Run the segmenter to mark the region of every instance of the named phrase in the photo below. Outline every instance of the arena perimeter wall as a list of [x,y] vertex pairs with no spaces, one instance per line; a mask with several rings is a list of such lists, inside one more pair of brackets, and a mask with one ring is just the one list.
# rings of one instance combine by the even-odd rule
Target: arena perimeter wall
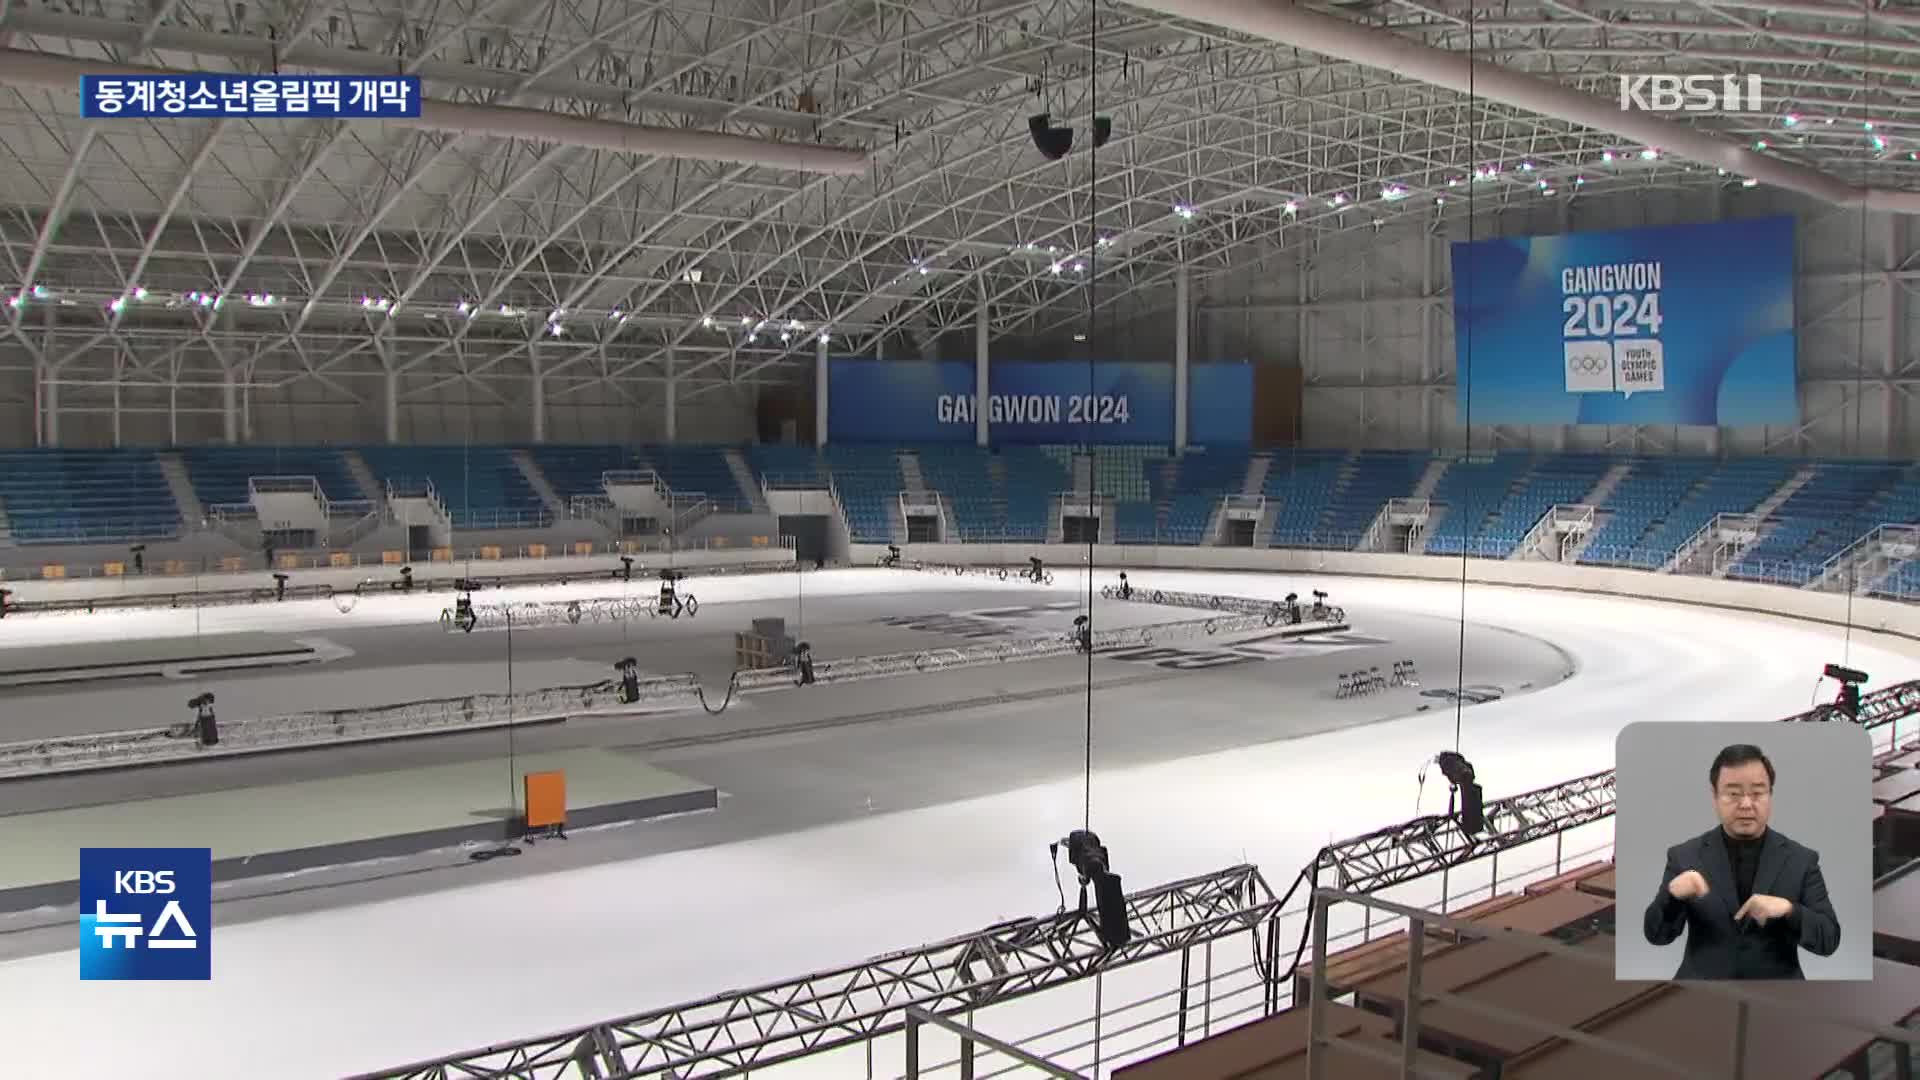
[[[16,602],[62,601],[145,595],[187,594],[197,590],[273,589],[273,573],[263,572],[210,573],[202,575],[140,575],[3,582]],[[619,564],[616,555],[603,554],[588,556],[559,556],[540,559],[511,559],[412,563],[415,579],[422,582],[448,580],[468,576],[483,578],[514,574],[579,575],[582,581],[607,577]],[[674,553],[670,562],[677,569],[697,573],[702,568],[741,568],[792,563],[794,551],[785,548],[691,549]],[[326,585],[345,592],[365,580],[388,582],[398,580],[397,566],[361,566],[344,568],[317,568],[287,571],[290,586]],[[666,566],[669,560],[664,551],[634,555],[636,576]]]
[[[1465,559],[1466,580],[1472,584],[1595,594],[1752,612],[1835,626],[1846,626],[1920,641],[1920,605],[1854,596],[1850,613],[1847,594],[1767,584],[1626,569],[1568,565],[1541,560]],[[1354,576],[1460,582],[1463,568],[1461,557],[1304,550],[1174,546],[1094,545],[1094,565],[1108,570],[1182,569]],[[1084,544],[904,544],[905,558],[929,564],[1025,566],[1029,556],[1038,556],[1056,570],[1083,566],[1089,551]],[[885,545],[854,545],[849,553],[853,565],[873,565],[885,550]]]

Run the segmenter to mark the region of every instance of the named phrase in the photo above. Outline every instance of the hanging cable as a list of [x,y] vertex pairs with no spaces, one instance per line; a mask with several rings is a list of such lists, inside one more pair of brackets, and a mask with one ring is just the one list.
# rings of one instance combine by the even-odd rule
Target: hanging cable
[[[1459,464],[1467,468],[1461,500],[1470,516],[1474,507],[1475,478],[1472,472],[1472,319],[1457,320],[1455,378],[1456,398],[1461,410],[1463,434],[1465,444]],[[1456,679],[1453,696],[1454,714],[1454,751],[1460,754],[1465,704],[1465,661],[1467,634],[1467,597],[1470,561],[1467,521],[1461,521],[1460,579]],[[1476,10],[1470,6],[1465,13],[1469,58],[1466,100],[1468,143],[1470,149],[1479,145],[1474,131],[1475,71],[1472,55],[1476,42]],[[1473,244],[1476,224],[1475,186],[1470,180],[1467,186],[1467,211],[1466,244]],[[1461,302],[1462,281],[1456,279],[1453,284],[1456,310]],[[1474,260],[1466,259],[1465,264],[1470,285]]]
[[[1089,124],[1088,217],[1085,295],[1088,380],[1088,403],[1095,401],[1096,385],[1096,312],[1095,282],[1098,276],[1097,199],[1099,139],[1092,136],[1092,126],[1097,115],[1098,28],[1099,2],[1094,0],[1089,9],[1088,60],[1087,64]],[[1093,651],[1090,647],[1085,650],[1085,704],[1083,800],[1083,829],[1091,830],[1092,743],[1093,735]],[[1096,530],[1089,530],[1087,536],[1085,609],[1091,634],[1093,614]],[[1088,464],[1090,489],[1097,474],[1093,452],[1090,415],[1082,415],[1081,447]]]
[[[1865,374],[1865,334],[1867,290],[1866,268],[1869,237],[1869,208],[1863,203],[1859,210],[1857,292],[1855,367],[1853,394],[1854,417],[1852,427],[1856,453],[1865,453],[1863,431]],[[1858,583],[1853,578],[1854,571],[1849,569],[1843,581],[1846,592],[1841,663],[1850,665],[1854,626],[1854,601]],[[1872,25],[1871,21],[1872,3],[1866,3],[1863,13],[1861,39],[1862,56],[1871,57]],[[1871,90],[1869,65],[1863,65],[1861,102],[1867,102]],[[1888,452],[1891,458],[1893,431],[1890,422],[1887,429]],[[1889,372],[1898,371],[1898,357],[1889,357]],[[1884,286],[1891,291],[1900,287],[1897,282],[1889,279]],[[1883,391],[1890,396],[1896,392],[1890,379]]]

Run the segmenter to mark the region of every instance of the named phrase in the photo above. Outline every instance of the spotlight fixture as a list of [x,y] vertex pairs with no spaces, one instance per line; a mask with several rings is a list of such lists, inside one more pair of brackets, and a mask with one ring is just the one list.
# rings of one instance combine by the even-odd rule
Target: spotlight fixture
[[1486,828],[1482,787],[1477,783],[1474,767],[1463,755],[1453,751],[1441,751],[1432,761],[1439,769],[1450,785],[1448,816],[1455,816],[1455,799],[1458,798],[1458,818],[1461,829],[1471,835],[1483,832]]
[[214,709],[215,695],[211,692],[204,692],[188,700],[188,707],[195,711],[195,723],[198,740],[203,747],[217,745],[219,740],[217,720]]
[[399,571],[400,580],[390,586],[396,591],[411,592],[414,586],[413,571],[410,566],[402,566]]
[[0,588],[0,619],[4,619],[8,611],[10,598],[13,594],[12,590]]
[[286,596],[286,588],[289,578],[288,574],[276,572],[272,574],[275,585],[275,596],[276,602],[284,601]]
[[1090,619],[1088,615],[1082,614],[1074,619],[1073,637],[1077,650],[1083,653],[1091,653],[1091,636]]
[[145,559],[146,545],[140,544],[129,547],[129,552],[133,569],[136,574],[145,574]]
[[1052,127],[1050,113],[1041,113],[1029,117],[1029,132],[1035,147],[1048,160],[1060,160],[1071,150],[1075,134],[1071,127]]
[[792,659],[798,673],[797,685],[803,686],[815,684],[816,679],[810,643],[803,641],[794,646]]
[[613,572],[613,576],[617,579],[628,582],[632,580],[634,564],[634,558],[622,555],[619,560],[622,564],[620,569]]
[[1868,681],[1869,676],[1866,672],[1830,662],[1823,669],[1824,676],[1839,681],[1841,686],[1834,703],[1839,712],[1851,720],[1859,720],[1861,708],[1861,685]]
[[1128,943],[1132,938],[1121,877],[1111,871],[1109,852],[1096,834],[1088,830],[1074,830],[1064,839],[1050,845],[1050,854],[1057,865],[1060,848],[1065,847],[1069,864],[1074,867],[1079,881],[1079,915],[1088,917],[1087,890],[1091,883],[1095,892],[1094,926],[1099,939],[1109,949],[1116,949]]

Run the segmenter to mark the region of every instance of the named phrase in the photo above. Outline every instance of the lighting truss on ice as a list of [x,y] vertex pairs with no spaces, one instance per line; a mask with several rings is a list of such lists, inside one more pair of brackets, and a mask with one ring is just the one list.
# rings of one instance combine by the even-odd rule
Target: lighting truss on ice
[[1230,937],[1251,932],[1264,970],[1271,973],[1276,948],[1273,927],[1281,908],[1256,868],[1243,865],[1133,893],[1125,901],[1136,936],[1115,950],[1102,945],[1092,920],[1077,912],[1020,920],[826,972],[600,1023],[570,1031],[365,1075],[355,1080],[509,1080],[674,1076],[680,1080],[737,1075],[904,1030],[910,1008],[948,1017],[1033,994],[1103,972],[1182,952]]

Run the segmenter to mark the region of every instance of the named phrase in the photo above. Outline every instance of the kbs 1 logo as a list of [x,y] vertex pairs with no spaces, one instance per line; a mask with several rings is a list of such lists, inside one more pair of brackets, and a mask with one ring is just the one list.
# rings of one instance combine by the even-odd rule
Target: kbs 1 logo
[[1618,77],[1618,107],[1623,111],[1723,113],[1754,113],[1763,111],[1763,81],[1760,75],[1662,75],[1622,75]]
[[83,848],[80,852],[80,960],[82,981],[115,981],[134,980],[173,981],[209,980],[211,975],[211,848]]

